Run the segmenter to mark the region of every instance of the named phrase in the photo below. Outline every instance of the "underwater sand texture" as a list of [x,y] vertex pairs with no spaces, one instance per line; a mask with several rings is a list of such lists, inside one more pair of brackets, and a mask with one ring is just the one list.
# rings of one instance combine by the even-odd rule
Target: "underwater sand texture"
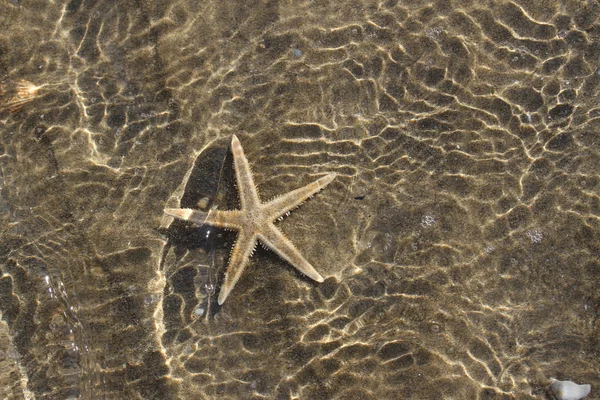
[[[0,117],[0,298],[1,382],[11,382],[7,398],[69,399],[550,399],[549,378],[592,384],[592,399],[600,387],[600,261],[600,106],[600,5],[593,1],[345,1],[333,2],[183,1],[147,2],[14,0],[0,3],[0,81],[26,81],[42,88],[35,99]],[[272,252],[258,248],[228,301],[218,308],[215,299],[235,234],[167,222],[162,209],[172,207],[236,209],[236,194],[228,146],[234,133],[243,143],[262,200],[307,184],[328,171],[338,175],[328,188],[277,225],[326,279],[321,285],[304,278]]]

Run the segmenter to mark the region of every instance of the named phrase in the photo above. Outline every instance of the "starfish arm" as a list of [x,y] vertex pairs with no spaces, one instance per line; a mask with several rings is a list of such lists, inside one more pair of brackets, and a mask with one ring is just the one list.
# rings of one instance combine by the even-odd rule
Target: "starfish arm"
[[223,283],[220,290],[218,298],[218,304],[222,305],[241,276],[256,245],[256,236],[249,234],[242,230],[238,236],[237,240],[232,252]]
[[178,208],[164,208],[164,213],[174,218],[194,223],[198,225],[203,225],[206,219],[207,213],[198,210]]
[[175,218],[191,222],[198,225],[203,225],[205,224],[217,227],[229,229],[239,229],[241,226],[241,214],[238,210],[230,211],[212,210],[207,213],[199,210],[175,208],[169,208],[164,210],[165,213],[170,216]]
[[323,282],[324,279],[300,253],[291,242],[291,241],[284,236],[282,232],[271,223],[270,223],[257,235],[260,241],[301,272],[310,278],[318,282]]
[[281,216],[295,208],[305,201],[305,200],[321,190],[331,183],[336,176],[336,173],[331,173],[303,187],[297,189],[275,198],[263,206],[266,209],[272,210],[273,214],[271,216],[273,220]]
[[209,212],[205,223],[206,223],[212,226],[229,229],[234,229],[239,230],[243,226],[242,221],[242,213],[238,210],[225,211],[219,210],[213,210]]
[[238,186],[241,209],[244,210],[258,206],[260,202],[249,164],[243,150],[238,138],[234,135],[232,135],[231,149],[233,156],[236,181]]

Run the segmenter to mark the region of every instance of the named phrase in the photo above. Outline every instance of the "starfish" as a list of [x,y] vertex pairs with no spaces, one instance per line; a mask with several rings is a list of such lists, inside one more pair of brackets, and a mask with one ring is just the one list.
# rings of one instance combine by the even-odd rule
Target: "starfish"
[[286,236],[274,225],[274,221],[280,219],[313,195],[325,187],[336,177],[336,173],[331,173],[303,187],[294,190],[265,203],[261,203],[248,161],[238,138],[233,134],[231,145],[231,149],[233,156],[235,174],[239,192],[240,210],[225,211],[221,210],[212,210],[207,213],[195,209],[168,208],[164,210],[167,215],[199,225],[206,224],[221,228],[238,230],[238,237],[231,254],[230,260],[218,298],[219,305],[223,304],[242,274],[258,241],[273,251],[298,270],[310,278],[318,282],[323,282],[323,278],[301,254]]

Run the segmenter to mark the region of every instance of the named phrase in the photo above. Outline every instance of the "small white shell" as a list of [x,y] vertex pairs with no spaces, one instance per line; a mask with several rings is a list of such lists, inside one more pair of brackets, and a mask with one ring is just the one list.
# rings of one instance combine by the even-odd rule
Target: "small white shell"
[[586,384],[580,385],[570,381],[560,381],[552,378],[552,383],[550,384],[550,388],[553,393],[558,400],[579,400],[584,398],[590,393],[591,389],[591,384]]

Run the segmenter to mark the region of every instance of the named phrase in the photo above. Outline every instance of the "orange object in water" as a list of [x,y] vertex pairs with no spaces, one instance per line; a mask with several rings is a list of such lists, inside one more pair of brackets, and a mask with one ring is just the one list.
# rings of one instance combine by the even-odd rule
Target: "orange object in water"
[[19,110],[27,103],[31,101],[38,96],[39,87],[28,81],[22,79],[14,82],[8,81],[0,83],[0,112],[8,112],[13,113]]

